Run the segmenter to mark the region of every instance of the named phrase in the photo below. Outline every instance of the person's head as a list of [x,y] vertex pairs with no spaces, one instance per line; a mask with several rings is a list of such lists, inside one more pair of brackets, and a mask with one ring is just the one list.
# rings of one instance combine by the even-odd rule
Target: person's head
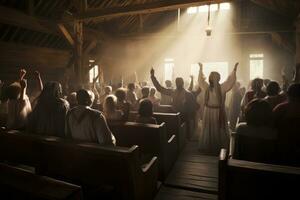
[[300,83],[296,83],[291,85],[290,85],[287,92],[289,101],[292,102],[300,102]]
[[154,97],[156,93],[156,90],[153,86],[150,90],[150,96]]
[[16,82],[14,83],[13,83],[7,87],[5,91],[6,95],[9,100],[15,100],[20,98],[21,91],[21,87],[20,83]]
[[147,99],[145,99],[140,102],[140,103],[138,112],[141,117],[151,117],[153,114],[153,105],[151,101]]
[[115,95],[116,96],[118,101],[121,102],[123,102],[126,98],[126,93],[125,89],[121,88],[120,88],[116,90]]
[[117,100],[115,96],[114,95],[110,95],[106,97],[104,103],[103,108],[105,113],[106,112],[112,112],[116,110],[116,102]]
[[117,90],[119,88],[121,88],[123,87],[122,83],[118,83],[116,86]]
[[79,105],[87,106],[91,106],[93,104],[94,98],[93,92],[85,89],[81,89],[76,92],[76,96],[78,104]]
[[278,83],[279,82],[274,81],[270,81],[267,86],[266,89],[267,95],[270,96],[274,96],[278,95],[280,91],[280,87]]
[[62,98],[62,88],[60,83],[53,81],[49,82],[47,82],[44,86],[44,87],[40,95],[39,100],[46,102],[52,101],[53,100],[55,101],[61,98]]
[[166,80],[165,83],[166,87],[168,88],[172,87],[172,83],[171,80]]
[[184,87],[184,81],[182,77],[177,77],[175,81],[176,85],[176,88],[179,89],[183,89]]
[[254,78],[256,79],[252,80],[251,85],[251,89],[256,92],[260,91],[262,89],[263,85],[263,79],[259,78]]
[[150,88],[146,86],[147,87],[143,87],[141,90],[142,96],[142,98],[147,98],[149,96]]
[[211,72],[209,76],[209,80],[210,86],[214,87],[215,85],[219,84],[219,82],[221,78],[219,73],[214,71],[212,72]]
[[129,83],[127,87],[129,91],[134,91],[135,89],[135,84],[133,83]]
[[269,126],[272,119],[272,111],[271,107],[268,102],[265,101],[261,99],[255,99],[248,103],[245,110],[245,118],[248,125],[253,126]]
[[76,92],[73,92],[69,94],[67,98],[67,100],[69,103],[71,108],[75,107],[78,103],[77,104],[77,99]]
[[144,87],[148,85],[148,82],[146,81],[142,81],[141,83],[141,87]]
[[266,88],[271,81],[270,79],[265,79],[264,78],[263,83]]
[[104,91],[106,95],[108,95],[112,93],[112,87],[110,86],[105,86]]

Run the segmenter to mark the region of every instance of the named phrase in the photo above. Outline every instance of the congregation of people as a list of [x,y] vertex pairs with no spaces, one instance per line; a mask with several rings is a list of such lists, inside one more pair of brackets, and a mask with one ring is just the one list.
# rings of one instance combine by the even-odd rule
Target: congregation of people
[[[52,81],[44,84],[39,72],[35,72],[37,87],[30,97],[27,90],[26,70],[20,69],[18,80],[8,86],[0,82],[1,101],[0,108],[1,116],[6,116],[2,119],[2,124],[6,130],[22,130],[39,135],[50,135],[79,141],[95,143],[102,145],[117,145],[118,143],[109,127],[110,122],[127,122],[131,111],[137,111],[138,115],[134,122],[149,124],[158,124],[153,114],[162,105],[170,105],[173,110],[181,113],[182,120],[187,123],[188,139],[192,140],[197,138],[199,142],[199,152],[212,155],[218,154],[221,148],[230,148],[235,153],[238,141],[231,143],[230,139],[240,135],[252,138],[267,140],[273,143],[272,149],[267,149],[275,155],[270,162],[282,163],[299,166],[300,153],[300,65],[296,65],[294,79],[288,83],[284,76],[282,85],[274,80],[256,78],[249,83],[249,88],[243,87],[237,79],[238,63],[235,64],[231,73],[224,82],[220,84],[221,76],[218,72],[211,72],[209,77],[204,77],[203,66],[200,62],[198,80],[194,85],[194,78],[191,77],[190,85],[185,86],[184,78],[176,77],[174,88],[172,80],[166,80],[164,87],[158,80],[153,68],[150,72],[151,84],[144,82],[129,83],[125,89],[122,84],[96,86],[96,78],[91,87],[65,93],[60,83]],[[251,158],[255,162],[264,152],[254,152]]]

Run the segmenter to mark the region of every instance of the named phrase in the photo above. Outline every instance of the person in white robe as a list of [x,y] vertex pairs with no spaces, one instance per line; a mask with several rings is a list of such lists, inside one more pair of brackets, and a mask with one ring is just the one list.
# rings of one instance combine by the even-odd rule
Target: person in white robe
[[219,82],[221,78],[219,72],[211,72],[209,76],[209,83],[206,82],[203,72],[203,64],[199,63],[200,68],[199,79],[199,85],[205,93],[204,100],[203,120],[203,124],[201,130],[199,141],[199,151],[205,153],[214,155],[218,154],[221,148],[228,148],[229,144],[229,130],[228,123],[225,110],[225,105],[226,93],[231,90],[234,85],[236,81],[236,74],[238,63],[235,64],[233,72],[229,76],[225,82],[221,84]]

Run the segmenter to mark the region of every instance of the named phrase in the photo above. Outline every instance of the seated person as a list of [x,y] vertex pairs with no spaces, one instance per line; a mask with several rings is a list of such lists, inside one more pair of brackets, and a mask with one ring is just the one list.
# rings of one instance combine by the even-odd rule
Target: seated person
[[112,87],[110,86],[105,86],[104,89],[104,95],[103,93],[100,97],[100,102],[103,106],[106,96],[107,98],[107,96],[112,94]]
[[254,99],[258,98],[259,99],[265,98],[266,94],[262,89],[263,85],[263,79],[257,78],[255,78],[255,79],[251,81],[251,89],[245,93],[245,94],[242,100],[241,104],[241,108],[243,113],[245,112],[245,109],[248,103]]
[[150,89],[148,86],[144,86],[141,90],[142,97],[139,99],[139,104],[143,99],[147,99],[149,97]]
[[69,109],[69,104],[66,100],[62,98],[62,88],[60,83],[56,82],[47,82],[44,87],[41,93],[37,99],[36,105],[32,112],[29,116],[27,128],[30,133],[33,134],[55,136],[65,138],[65,119],[67,112]]
[[150,90],[150,93],[148,99],[152,102],[153,106],[159,106],[160,102],[160,99],[156,97],[156,90],[153,86]]
[[280,88],[279,84],[275,81],[270,81],[266,88],[267,96],[266,95],[265,99],[270,105],[272,110],[279,104],[284,102],[286,99],[286,97],[284,93],[281,93],[280,95]]
[[[235,147],[234,156],[238,157],[241,159],[260,162],[274,162],[275,147],[277,139],[277,132],[272,126],[272,111],[269,104],[265,101],[260,99],[255,99],[250,102],[247,106],[245,110],[245,115],[246,123],[240,123],[236,130],[236,134],[237,140],[235,140],[234,149]],[[243,137],[248,139],[244,139],[242,142],[238,139]]]
[[105,98],[104,105],[103,109],[104,113],[105,116],[108,121],[119,121],[123,119],[123,112],[121,110],[117,110],[116,107],[116,102],[117,100],[115,96],[114,95],[110,95]]
[[21,71],[20,69],[20,78],[18,82],[15,82],[7,87],[6,90],[6,94],[8,98],[7,111],[7,123],[6,125],[7,129],[24,129],[28,119],[28,116],[31,112],[31,104],[29,99],[26,93],[27,85],[27,81],[28,80],[24,79],[26,72],[23,68]]
[[76,92],[73,92],[67,96],[67,100],[70,106],[70,109],[75,108],[73,107],[77,106],[77,103]]
[[123,121],[127,121],[129,116],[130,108],[130,103],[126,101],[126,91],[122,88],[120,88],[116,90],[115,95],[117,97],[117,101],[116,108],[117,110],[121,110],[123,113]]
[[103,114],[99,111],[95,110],[90,107],[92,104],[94,99],[91,91],[86,90],[82,89],[77,92],[77,96],[78,106],[69,111],[66,118],[66,133],[67,137],[76,140],[86,142],[98,143],[102,145],[115,145],[115,139],[108,126],[105,118]]
[[153,116],[153,105],[151,101],[147,99],[141,100],[139,108],[138,113],[139,114],[136,120],[136,122],[140,123],[151,124],[157,124],[157,122],[155,118]]
[[291,165],[300,166],[300,136],[299,132],[300,128],[300,84],[292,84],[288,89],[287,96],[288,94],[288,99],[286,102],[282,103],[275,107],[273,111],[275,122],[274,124],[279,132],[279,149],[281,158],[284,163],[282,164],[287,164]]
[[137,105],[138,101],[138,99],[135,91],[136,89],[136,87],[134,83],[129,83],[127,88],[126,101],[128,101],[131,105],[133,108]]

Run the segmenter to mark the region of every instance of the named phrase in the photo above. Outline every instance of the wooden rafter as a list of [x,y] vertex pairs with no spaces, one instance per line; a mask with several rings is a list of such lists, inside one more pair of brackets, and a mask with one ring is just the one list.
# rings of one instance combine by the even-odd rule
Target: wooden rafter
[[142,4],[130,5],[122,7],[115,7],[103,9],[102,8],[98,9],[90,9],[76,16],[77,19],[84,20],[91,20],[91,19],[95,21],[104,19],[105,18],[118,17],[127,15],[146,14],[165,11],[171,10],[175,10],[179,8],[181,8],[193,6],[197,6],[203,4],[207,4],[213,2],[228,2],[228,0],[173,0],[171,1],[162,1]]
[[69,32],[64,25],[65,24],[58,24],[59,29],[64,36],[71,45],[74,46],[74,40],[72,36]]
[[[0,6],[0,22],[4,24],[7,24],[27,29],[44,33],[52,34],[57,35],[61,35],[59,28],[58,29],[57,24],[55,21],[39,19],[35,17],[28,15],[17,10],[8,8],[3,6]],[[84,39],[87,40],[97,40],[101,41],[106,35],[102,32],[92,29],[85,27],[84,32]]]

